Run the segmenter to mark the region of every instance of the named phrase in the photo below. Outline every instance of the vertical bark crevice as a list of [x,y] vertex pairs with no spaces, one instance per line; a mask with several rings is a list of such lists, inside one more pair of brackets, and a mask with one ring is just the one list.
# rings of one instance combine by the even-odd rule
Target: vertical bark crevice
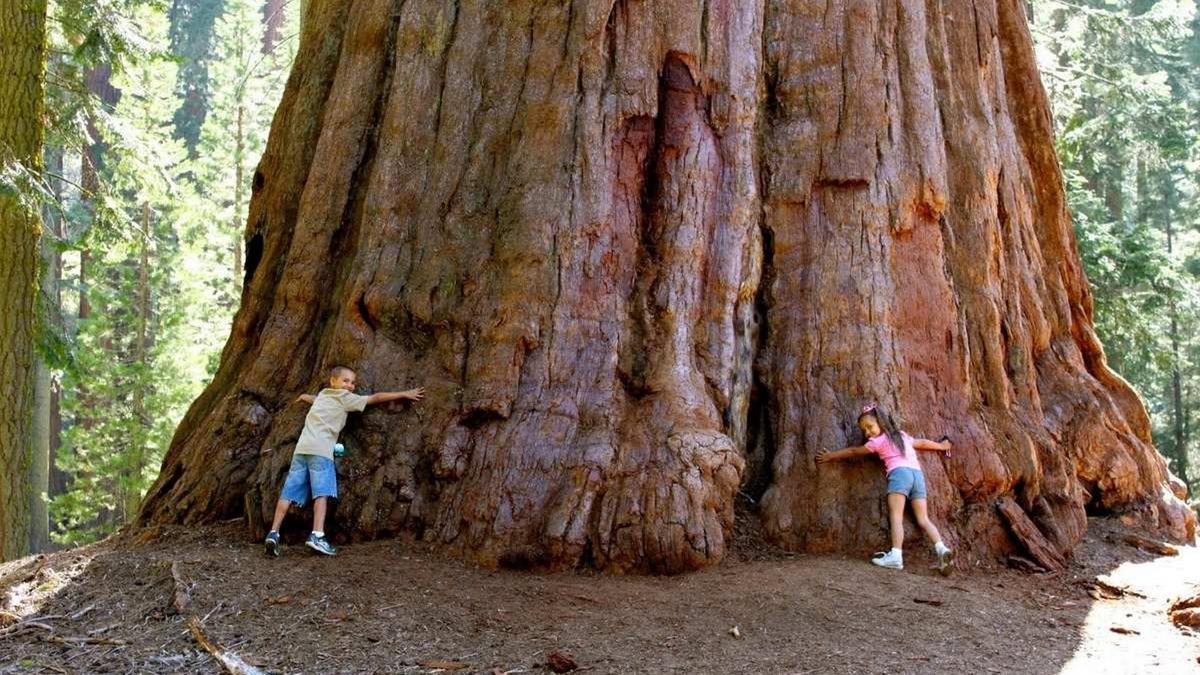
[[[308,8],[304,42],[251,197],[249,242],[263,245],[218,376],[181,425],[143,520],[211,519],[242,489],[254,533],[276,494],[305,411],[286,402],[317,381],[330,359],[351,361],[372,390],[425,384],[430,394],[419,408],[370,410],[346,427],[345,491],[330,532],[351,540],[407,530],[483,565],[560,569],[585,565],[613,571],[679,572],[716,563],[727,549],[738,490],[759,501],[764,533],[786,547],[815,551],[870,551],[886,536],[882,470],[865,462],[817,468],[812,459],[819,449],[861,441],[854,420],[864,401],[877,400],[904,416],[913,435],[951,435],[959,446],[952,459],[924,458],[934,517],[968,560],[1032,545],[1062,558],[1082,533],[1087,505],[1132,515],[1180,537],[1193,527],[1161,489],[1166,475],[1135,394],[1104,366],[1053,153],[1048,113],[1018,0],[992,6],[901,0],[841,4],[614,1],[551,6],[523,0],[501,8],[457,3],[323,0]],[[261,451],[254,469],[207,466],[226,447]],[[255,413],[243,390],[269,402],[270,420]]]

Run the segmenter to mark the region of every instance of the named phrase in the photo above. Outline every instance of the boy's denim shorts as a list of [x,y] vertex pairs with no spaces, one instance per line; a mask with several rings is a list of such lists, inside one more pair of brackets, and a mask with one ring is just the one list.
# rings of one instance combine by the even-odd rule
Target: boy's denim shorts
[[922,471],[907,467],[898,467],[887,474],[887,493],[896,493],[904,495],[910,499],[925,499],[927,495],[925,480]]
[[310,496],[314,499],[321,497],[337,497],[336,469],[333,460],[322,456],[302,454],[294,454],[280,498],[302,506],[306,504]]

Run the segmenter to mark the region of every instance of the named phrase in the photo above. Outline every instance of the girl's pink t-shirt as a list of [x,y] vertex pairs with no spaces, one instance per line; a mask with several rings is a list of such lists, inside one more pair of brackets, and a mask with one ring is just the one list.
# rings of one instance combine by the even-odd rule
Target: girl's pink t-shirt
[[882,433],[866,442],[865,446],[880,457],[885,465],[885,471],[889,473],[897,468],[905,467],[917,470],[922,470],[913,445],[913,438],[906,433],[901,432],[904,448],[901,452],[887,434]]

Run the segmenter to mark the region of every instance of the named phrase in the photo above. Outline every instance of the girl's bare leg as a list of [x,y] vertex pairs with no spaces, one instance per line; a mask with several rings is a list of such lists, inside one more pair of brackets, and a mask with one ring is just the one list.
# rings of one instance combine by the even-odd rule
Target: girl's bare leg
[[[902,549],[904,537],[903,521],[903,517],[906,499],[905,495],[897,493],[889,493],[887,496],[889,512],[889,517],[891,536],[891,546],[895,549]],[[914,507],[916,502],[914,499]]]
[[927,508],[927,500],[923,498],[912,499],[912,507],[918,524],[932,543],[936,543],[941,541],[940,533],[928,517]]

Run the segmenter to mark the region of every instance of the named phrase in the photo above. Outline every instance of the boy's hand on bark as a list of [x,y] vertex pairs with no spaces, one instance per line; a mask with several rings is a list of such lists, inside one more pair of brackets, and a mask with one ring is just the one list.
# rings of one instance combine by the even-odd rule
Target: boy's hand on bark
[[405,392],[407,399],[415,402],[423,399],[425,395],[425,391],[424,387],[418,387],[413,389],[412,389]]
[[816,463],[819,464],[827,463],[833,460],[830,456],[831,451],[827,449],[822,449],[817,453],[816,458]]

